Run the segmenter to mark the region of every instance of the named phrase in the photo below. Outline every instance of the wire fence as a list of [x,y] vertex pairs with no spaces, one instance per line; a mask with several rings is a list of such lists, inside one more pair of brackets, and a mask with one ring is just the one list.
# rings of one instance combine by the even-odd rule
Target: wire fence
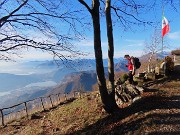
[[63,94],[59,93],[57,94],[53,94],[43,97],[39,97],[34,99],[19,103],[20,104],[13,105],[13,106],[0,109],[0,122],[2,126],[4,126],[8,123],[15,120],[19,119],[23,117],[27,117],[36,112],[48,110],[54,107],[60,105],[58,104],[64,103],[72,99],[79,98],[77,97],[81,98],[84,95],[86,95],[86,92],[84,92],[74,91],[73,93],[69,93]]

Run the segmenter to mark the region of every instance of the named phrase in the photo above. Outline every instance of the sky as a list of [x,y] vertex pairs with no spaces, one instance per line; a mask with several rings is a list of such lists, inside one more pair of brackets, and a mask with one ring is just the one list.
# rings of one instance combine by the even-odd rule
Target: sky
[[[132,25],[131,29],[125,29],[116,22],[113,26],[114,44],[114,57],[117,58],[122,57],[126,54],[133,56],[139,57],[143,55],[144,54],[145,42],[149,42],[152,35],[156,27],[157,29],[161,29],[162,13],[162,6],[161,1],[158,1],[159,6],[157,6],[147,12],[143,12],[138,16],[141,18],[145,20],[150,20],[156,22],[156,23],[155,27],[149,26],[143,27],[145,26]],[[164,51],[170,51],[175,49],[180,48],[180,9],[179,11],[175,11],[170,5],[164,5],[164,16],[168,19],[170,27],[170,32],[166,35],[164,36],[164,40],[168,42],[168,48]],[[85,32],[85,39],[80,41],[74,42],[74,45],[80,50],[89,54],[83,58],[94,58],[93,36],[93,32],[92,28]],[[21,54],[21,57],[23,58],[19,58],[15,61],[44,60],[51,60],[52,56],[47,53],[45,53],[41,51],[36,51],[32,49],[28,50],[24,50]],[[106,24],[105,19],[106,18],[102,17],[101,22],[101,34],[102,44],[103,58],[107,58],[108,48],[107,43],[106,28]],[[35,37],[38,38],[40,37],[43,38],[41,34],[33,32],[30,33]],[[174,0],[176,4],[180,7],[180,0]],[[77,3],[76,3],[78,7],[84,8],[81,4]],[[115,21],[115,17],[113,13],[112,17]],[[150,0],[144,0],[145,4],[146,3]],[[88,13],[86,14],[90,17]],[[63,23],[61,26],[63,27]]]
[[[145,18],[145,20],[152,20],[157,22],[158,23],[154,26],[156,27],[147,26],[145,27],[133,26],[132,30],[122,31],[122,28],[115,27],[113,33],[114,31],[114,43],[115,49],[114,57],[123,57],[125,53],[126,54],[132,55],[138,57],[144,55],[145,41],[150,43],[150,39],[153,34],[155,27],[161,30],[162,24],[161,26],[162,18],[162,8],[160,0],[159,1],[159,5],[161,5],[156,7],[151,11],[148,12],[150,13],[142,13],[142,18]],[[163,40],[167,42],[168,44],[168,48],[164,51],[170,51],[175,49],[180,48],[180,11],[176,12],[173,8],[167,5],[164,5],[164,16],[168,19],[170,27],[170,32],[166,35],[165,35]],[[107,56],[107,44],[105,48],[104,46],[104,51],[103,53],[106,58]],[[104,37],[103,44],[107,41]],[[180,8],[180,1],[176,0],[179,5]],[[105,31],[101,33],[106,33]],[[165,43],[164,41],[164,45],[166,45]]]

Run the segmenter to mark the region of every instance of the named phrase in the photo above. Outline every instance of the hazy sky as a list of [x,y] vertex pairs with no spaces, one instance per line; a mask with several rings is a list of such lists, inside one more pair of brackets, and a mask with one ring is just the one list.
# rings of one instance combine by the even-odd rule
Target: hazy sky
[[[125,29],[120,25],[116,22],[114,21],[115,23],[113,27],[114,41],[114,57],[123,57],[125,53],[126,54],[129,54],[135,56],[140,56],[143,54],[144,44],[145,41],[148,42],[155,29],[155,27],[149,26],[148,25],[144,27],[145,26],[132,25],[131,29]],[[170,31],[164,38],[168,43],[169,48],[165,51],[170,51],[175,49],[180,48],[180,11],[175,11],[175,9],[169,5],[164,5],[164,14],[167,19],[168,19],[170,26]],[[156,25],[155,25],[157,29],[161,29],[162,13],[162,1],[159,0],[157,6],[154,7],[147,12],[143,12],[143,11],[139,14],[138,15],[140,19],[144,20],[148,20],[156,22]],[[91,27],[86,33],[86,39],[74,43],[76,47],[82,51],[88,52],[90,54],[85,58],[94,58],[93,37],[93,31]],[[38,60],[49,59],[53,58],[48,54],[47,53],[43,53],[40,51],[28,50],[29,51],[25,50],[26,51],[23,51],[21,56],[24,58],[19,60]],[[104,16],[103,18],[102,16],[101,23],[101,36],[102,40],[103,58],[107,58],[108,47],[107,46],[106,25]],[[39,38],[37,37],[43,38],[43,36],[38,33],[35,33],[31,32],[31,33],[34,37]],[[84,8],[82,5],[77,2],[74,4],[76,5],[80,8]],[[180,1],[178,0],[174,0],[176,4],[180,7]],[[139,1],[141,2],[148,3],[149,0],[145,0],[143,1]],[[111,18],[115,19],[114,13]],[[114,3],[117,0],[113,0]],[[89,15],[89,18],[90,16],[87,12],[87,16]]]

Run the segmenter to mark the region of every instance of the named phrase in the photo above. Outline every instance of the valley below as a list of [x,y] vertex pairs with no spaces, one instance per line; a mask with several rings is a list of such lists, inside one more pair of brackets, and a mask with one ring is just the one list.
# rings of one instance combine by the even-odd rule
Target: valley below
[[[64,93],[69,93],[80,90],[87,91],[92,91],[94,86],[97,82],[95,67],[95,59],[84,59],[82,60],[75,60],[65,64],[59,61],[59,67],[56,62],[50,61],[32,61],[21,63],[14,63],[13,65],[6,67],[1,66],[0,73],[0,97],[1,99],[0,104],[0,108],[7,107],[26,101],[31,100],[38,97],[45,96],[49,94]],[[126,61],[122,58],[113,60],[116,62],[115,67],[115,71],[125,71],[127,70],[124,65]],[[107,59],[105,59],[104,63],[107,67]],[[107,69],[105,66],[105,73],[107,77]]]

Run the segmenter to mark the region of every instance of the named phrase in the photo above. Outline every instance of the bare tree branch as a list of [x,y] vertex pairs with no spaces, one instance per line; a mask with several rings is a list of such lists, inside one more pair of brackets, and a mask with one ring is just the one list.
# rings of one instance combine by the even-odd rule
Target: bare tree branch
[[[150,25],[154,22],[149,22],[143,21],[139,19],[132,14],[128,13],[124,11],[119,8],[116,8],[112,6],[111,7],[115,12],[119,19],[122,19],[123,17],[119,15],[118,11],[119,11],[125,14],[126,15],[130,16],[131,17],[136,20],[136,21],[144,24],[149,24]],[[136,24],[135,23],[128,20],[127,19],[126,22],[132,23]],[[123,19],[124,21],[126,20],[125,19]]]
[[[149,4],[145,3],[141,2],[141,3],[134,0],[130,0],[126,1],[124,0],[120,0],[118,1],[114,1],[114,2],[111,7],[113,12],[112,13],[113,19],[116,24],[119,22],[121,23],[119,24],[123,26],[124,30],[131,29],[132,27],[132,25],[140,25],[144,26],[148,25],[152,26],[156,23],[151,20],[147,20],[149,19],[149,17],[146,21],[145,18],[141,18],[141,11],[143,15],[146,10],[149,11],[149,9],[151,9],[155,2],[154,1],[147,3]],[[102,0],[99,0],[103,3],[104,6],[105,4],[106,3]]]
[[8,19],[9,18],[15,13],[21,9],[28,1],[29,0],[24,1],[21,5],[18,6],[20,7],[18,7],[14,10],[8,15],[1,18],[0,21],[0,28],[5,24]]
[[[62,6],[68,6],[61,2],[62,1],[56,2],[52,0],[48,1],[44,0],[39,0],[31,1],[25,0],[22,4],[19,0],[14,0],[15,4],[11,7],[7,7],[9,0],[0,11],[2,11],[2,17],[0,20],[0,59],[7,59],[7,58],[11,59],[12,55],[17,55],[20,50],[27,48],[32,48],[48,52],[55,58],[67,59],[72,58],[76,56],[86,55],[80,51],[75,49],[74,45],[71,42],[79,39],[83,37],[83,32],[77,28],[79,24],[83,28],[82,17],[78,15],[81,11],[74,8],[63,10]],[[36,38],[32,38],[36,35],[29,34],[25,31],[29,31],[33,33],[37,33],[38,34],[43,35],[43,38],[38,39]],[[63,27],[59,27],[60,25],[64,25]],[[37,6],[32,6],[35,4]],[[8,15],[4,14],[8,13]]]
[[85,0],[78,0],[81,4],[85,6],[90,13],[92,14],[92,9],[88,6],[86,2],[83,1]]

